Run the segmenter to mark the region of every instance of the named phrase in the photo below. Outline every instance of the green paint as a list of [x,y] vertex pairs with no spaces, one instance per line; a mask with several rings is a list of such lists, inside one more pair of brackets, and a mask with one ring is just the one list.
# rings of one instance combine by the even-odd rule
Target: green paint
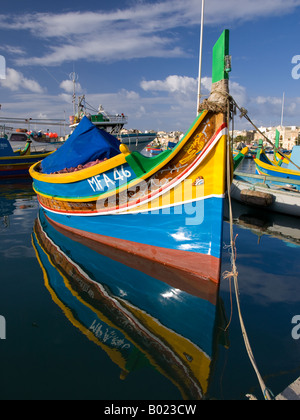
[[245,157],[245,155],[245,154],[241,152],[243,151],[239,152],[236,156],[235,155],[233,159],[234,165],[234,172],[237,169],[244,159]]
[[167,159],[169,155],[174,151],[170,150],[167,150],[154,157],[146,157],[141,154],[138,152],[134,152],[129,155],[125,158],[127,162],[133,170],[137,176],[137,177],[141,177],[142,176],[146,173],[150,171]]
[[277,130],[276,129],[276,133],[275,144],[276,148],[279,148],[280,134],[281,133]]
[[261,138],[259,141],[256,157],[256,159],[260,159],[260,155],[262,151],[263,147],[263,141]]
[[212,82],[215,83],[221,81],[219,80],[229,79],[228,72],[230,69],[225,69],[225,57],[229,55],[229,30],[224,30],[221,36],[215,45],[213,49],[213,59]]
[[169,157],[179,146],[183,142],[185,142],[187,137],[191,137],[194,132],[198,126],[198,121],[204,116],[202,111],[197,117],[183,138],[178,143],[173,150],[167,150],[154,157],[147,157],[138,152],[133,152],[125,158],[127,162],[139,178],[149,172],[169,158]]

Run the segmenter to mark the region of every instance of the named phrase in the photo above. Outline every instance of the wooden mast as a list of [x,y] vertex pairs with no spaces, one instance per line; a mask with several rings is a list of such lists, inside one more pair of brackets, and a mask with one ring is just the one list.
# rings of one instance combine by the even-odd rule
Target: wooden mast
[[199,109],[201,98],[201,88],[202,68],[202,59],[203,43],[203,39],[204,19],[204,12],[205,0],[202,0],[202,7],[201,24],[200,43],[200,49],[199,64],[199,68],[198,87],[198,92],[197,109],[197,113],[198,115],[200,111]]

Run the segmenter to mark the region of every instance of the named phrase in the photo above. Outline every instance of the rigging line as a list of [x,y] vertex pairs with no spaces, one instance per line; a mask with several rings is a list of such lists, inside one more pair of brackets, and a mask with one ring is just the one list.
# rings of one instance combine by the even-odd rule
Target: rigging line
[[96,108],[91,105],[85,100],[85,106],[88,110],[87,106],[90,107],[89,109],[96,112],[98,111]]
[[[263,394],[265,400],[272,400],[272,394],[266,386],[261,376],[256,363],[254,355],[252,351],[250,343],[248,337],[243,319],[242,314],[239,296],[238,274],[236,264],[236,236],[234,239],[233,230],[233,218],[231,196],[230,192],[232,171],[231,158],[230,154],[231,152],[230,144],[228,135],[227,142],[227,190],[229,207],[230,229],[230,247],[231,257],[232,273],[224,273],[227,278],[232,277],[234,282],[235,293],[238,311],[241,328],[244,341],[247,352],[252,365],[255,371]],[[230,114],[230,98],[228,101],[227,117],[228,127],[229,130]]]
[[61,84],[50,72],[46,67],[42,66],[42,67],[50,76],[51,77],[56,81],[59,86]]
[[255,128],[258,133],[262,135],[267,142],[271,145],[274,150],[278,151],[279,154],[285,158],[291,163],[299,170],[300,170],[300,167],[289,158],[290,157],[286,155],[282,152],[274,145],[272,141],[268,139],[265,135],[253,122],[248,115],[248,111],[244,108],[239,106],[236,102],[232,97],[230,97],[230,101],[238,108],[241,113],[241,118],[243,117]]

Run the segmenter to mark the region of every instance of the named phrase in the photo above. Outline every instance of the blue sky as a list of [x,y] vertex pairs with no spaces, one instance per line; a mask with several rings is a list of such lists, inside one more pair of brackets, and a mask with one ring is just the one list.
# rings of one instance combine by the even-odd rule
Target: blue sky
[[[128,128],[136,128],[142,130],[186,130],[194,120],[196,112],[201,8],[201,0],[85,0],[66,0],[46,2],[36,1],[12,0],[1,5],[0,18],[0,54],[6,58],[6,80],[0,80],[0,117],[63,118],[72,114],[71,85],[69,75],[73,70],[78,74],[77,94],[85,94],[87,102],[97,108],[101,103],[108,112],[126,114],[129,118]],[[211,50],[220,33],[226,28],[230,29],[230,52],[232,56],[231,93],[239,104],[247,108],[250,116],[257,125],[279,125],[281,121],[282,96],[285,91],[284,125],[300,125],[300,71],[295,67],[300,61],[300,0],[206,0],[203,53],[202,94],[208,95],[211,81]],[[237,118],[236,128],[250,128],[248,124]]]

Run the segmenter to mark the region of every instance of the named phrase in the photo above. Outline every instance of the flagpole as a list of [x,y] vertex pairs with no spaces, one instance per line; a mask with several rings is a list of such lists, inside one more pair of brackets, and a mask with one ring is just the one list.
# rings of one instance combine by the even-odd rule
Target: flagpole
[[202,0],[202,7],[201,24],[200,43],[200,48],[199,67],[199,71],[198,86],[198,90],[197,109],[197,116],[199,113],[199,109],[201,98],[201,87],[202,67],[202,60],[203,42],[203,38],[204,18],[204,12],[205,0]]

